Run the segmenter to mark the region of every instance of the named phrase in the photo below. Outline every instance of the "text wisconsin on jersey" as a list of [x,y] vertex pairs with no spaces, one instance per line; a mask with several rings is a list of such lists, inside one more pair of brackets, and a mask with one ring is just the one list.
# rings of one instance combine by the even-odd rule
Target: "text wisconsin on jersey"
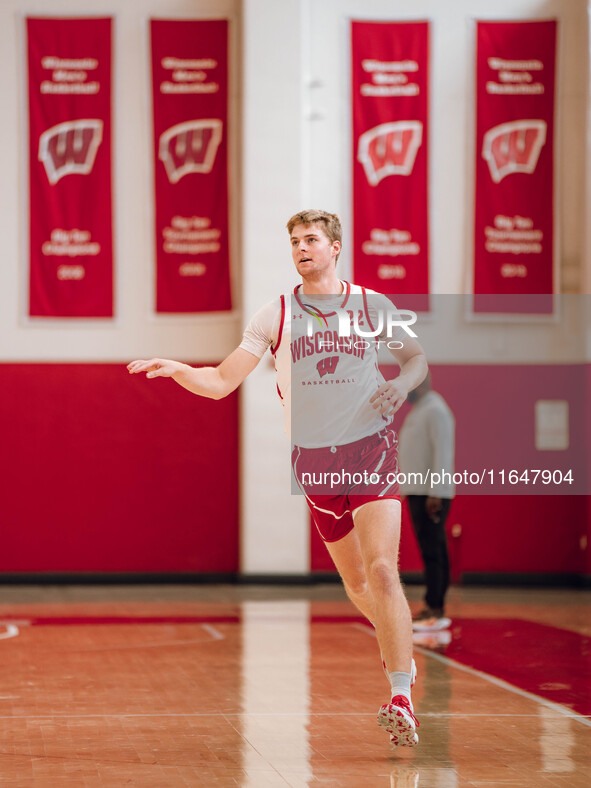
[[292,340],[291,345],[292,360],[294,363],[303,358],[316,354],[321,354],[327,352],[336,352],[345,353],[363,359],[365,354],[366,348],[369,343],[352,339],[351,337],[340,337],[337,331],[328,331],[315,333],[312,337],[302,336]]

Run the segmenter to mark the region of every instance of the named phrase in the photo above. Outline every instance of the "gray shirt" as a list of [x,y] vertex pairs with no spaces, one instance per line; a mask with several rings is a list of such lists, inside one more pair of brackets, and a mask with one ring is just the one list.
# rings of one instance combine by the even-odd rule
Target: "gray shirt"
[[440,498],[454,498],[455,489],[453,482],[454,466],[454,445],[455,419],[449,407],[441,395],[434,391],[428,391],[417,402],[407,416],[399,433],[399,464],[402,475],[400,487],[403,495],[425,495]]

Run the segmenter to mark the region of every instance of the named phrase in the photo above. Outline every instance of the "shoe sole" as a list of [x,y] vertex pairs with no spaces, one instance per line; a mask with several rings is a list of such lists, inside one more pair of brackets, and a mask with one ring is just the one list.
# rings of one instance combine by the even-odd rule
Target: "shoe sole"
[[414,632],[435,632],[447,629],[451,626],[451,619],[447,618],[437,619],[433,624],[425,624],[418,621],[413,623],[412,628]]
[[377,721],[380,726],[390,734],[390,742],[396,746],[416,746],[419,740],[416,731],[414,723],[400,708],[391,704],[384,704],[379,711]]

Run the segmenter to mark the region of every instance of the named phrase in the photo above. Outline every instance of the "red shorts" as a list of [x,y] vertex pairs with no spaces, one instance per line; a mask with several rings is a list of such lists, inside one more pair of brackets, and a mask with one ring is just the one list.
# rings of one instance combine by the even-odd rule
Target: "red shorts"
[[338,446],[313,449],[294,447],[292,458],[294,474],[300,488],[304,492],[315,524],[322,539],[328,542],[339,541],[353,529],[353,511],[365,503],[385,499],[400,499],[398,480],[397,441],[393,428],[386,428],[379,432],[355,442]]

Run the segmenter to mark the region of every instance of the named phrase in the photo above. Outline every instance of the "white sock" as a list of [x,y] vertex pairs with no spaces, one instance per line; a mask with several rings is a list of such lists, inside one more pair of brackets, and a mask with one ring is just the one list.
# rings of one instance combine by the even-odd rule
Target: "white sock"
[[411,695],[411,675],[412,674],[400,671],[392,671],[389,675],[392,691],[392,697],[399,695],[406,697],[412,708]]

